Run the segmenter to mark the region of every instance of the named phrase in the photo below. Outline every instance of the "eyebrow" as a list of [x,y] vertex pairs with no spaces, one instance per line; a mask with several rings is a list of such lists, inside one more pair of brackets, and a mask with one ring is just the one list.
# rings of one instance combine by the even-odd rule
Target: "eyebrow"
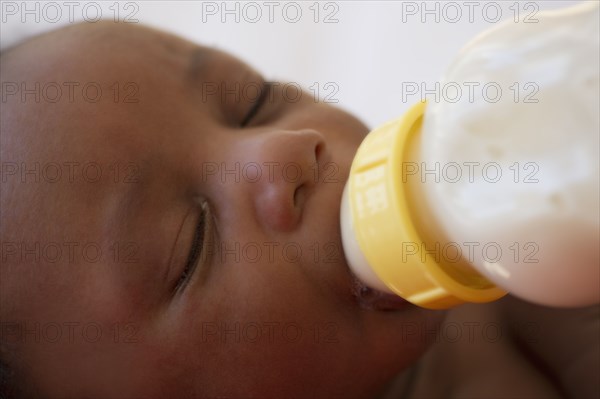
[[189,80],[196,80],[198,73],[204,69],[208,64],[212,57],[213,59],[213,54],[204,47],[196,47],[192,53],[190,57],[187,71],[186,76]]

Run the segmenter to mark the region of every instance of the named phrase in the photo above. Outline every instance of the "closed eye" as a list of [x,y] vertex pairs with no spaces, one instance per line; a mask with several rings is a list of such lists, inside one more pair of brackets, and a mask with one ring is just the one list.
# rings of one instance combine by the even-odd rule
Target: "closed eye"
[[252,106],[242,122],[241,122],[240,126],[243,127],[247,126],[249,122],[253,119],[266,101],[269,96],[271,89],[271,82],[265,82],[262,88],[260,95],[256,101]]
[[206,252],[208,248],[209,228],[209,214],[208,204],[205,200],[201,205],[201,212],[195,229],[191,247],[183,271],[176,284],[175,289],[177,291],[183,291],[199,264],[206,260],[207,256]]

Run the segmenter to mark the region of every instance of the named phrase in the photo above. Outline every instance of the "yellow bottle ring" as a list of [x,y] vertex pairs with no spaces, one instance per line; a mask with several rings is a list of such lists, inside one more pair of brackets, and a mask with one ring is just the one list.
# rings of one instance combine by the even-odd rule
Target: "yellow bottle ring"
[[[434,309],[449,308],[465,302],[489,302],[504,296],[505,292],[478,273],[458,273],[452,270],[452,265],[435,259],[423,251],[423,241],[417,230],[409,208],[401,166],[405,158],[408,140],[420,134],[426,103],[415,104],[401,119],[390,122],[371,132],[362,143],[353,161],[348,182],[350,209],[356,240],[367,261],[380,280],[392,291],[407,300],[419,306]],[[411,253],[407,257],[407,249],[410,245]]]

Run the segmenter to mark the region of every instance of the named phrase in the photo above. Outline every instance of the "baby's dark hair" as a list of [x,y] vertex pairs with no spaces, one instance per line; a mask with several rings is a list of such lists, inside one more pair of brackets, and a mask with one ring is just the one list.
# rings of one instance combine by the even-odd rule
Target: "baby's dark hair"
[[15,377],[15,370],[6,358],[5,350],[0,349],[0,399],[17,399],[22,397],[17,391],[17,385]]
[[[19,357],[19,349],[12,343],[7,341],[5,336],[0,335],[0,399],[14,399],[39,398],[42,396],[35,386],[34,382],[29,378],[27,370],[27,364],[22,361]],[[0,329],[2,329],[2,322],[0,322]]]
[[7,363],[0,357],[0,399],[8,399],[13,397],[12,392],[12,385],[11,387],[12,379],[12,375],[13,371],[12,371]]

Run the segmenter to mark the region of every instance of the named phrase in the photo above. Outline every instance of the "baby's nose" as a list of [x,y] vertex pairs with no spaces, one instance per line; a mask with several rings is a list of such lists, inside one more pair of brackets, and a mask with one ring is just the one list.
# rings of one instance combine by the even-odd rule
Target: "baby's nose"
[[290,232],[299,225],[307,196],[318,180],[314,177],[318,176],[318,164],[325,148],[324,136],[316,130],[306,130],[269,132],[254,138],[253,145],[257,162],[261,168],[261,178],[254,182],[248,182],[248,188],[251,192],[257,219],[263,228],[279,232]]

